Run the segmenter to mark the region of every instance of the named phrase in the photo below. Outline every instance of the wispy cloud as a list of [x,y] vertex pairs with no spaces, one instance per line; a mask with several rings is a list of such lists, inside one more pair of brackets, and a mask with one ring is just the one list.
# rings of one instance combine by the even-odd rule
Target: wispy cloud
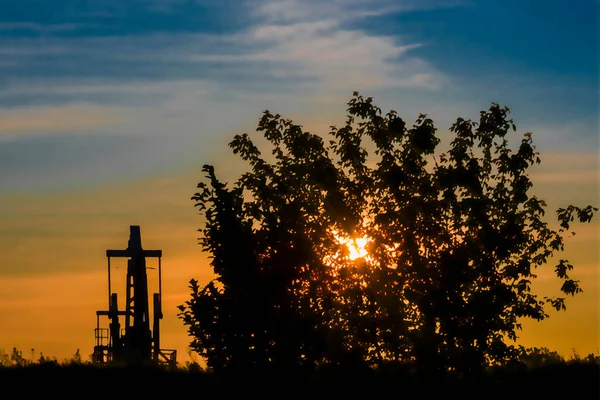
[[43,107],[23,108],[16,110],[6,111],[0,112],[0,139],[13,138],[24,133],[31,134],[52,134],[58,132],[63,133],[84,132],[85,130],[122,122],[124,120],[109,109],[93,105],[78,104],[58,107]]
[[367,3],[354,0],[334,0],[329,2],[288,0],[282,1],[262,0],[249,2],[253,5],[253,14],[257,21],[244,38],[246,44],[260,46],[261,50],[242,56],[243,60],[267,61],[286,68],[277,69],[291,77],[295,76],[314,79],[320,87],[328,89],[347,88],[350,81],[355,88],[364,89],[381,87],[408,86],[438,89],[445,78],[423,59],[407,54],[409,50],[419,47],[424,43],[402,43],[397,37],[371,34],[356,28],[349,28],[348,23],[367,17],[420,8],[417,3],[408,1],[400,3],[383,0]]
[[588,151],[598,149],[600,137],[598,135],[599,126],[597,116],[593,115],[586,118],[580,118],[576,120],[563,120],[559,123],[552,124],[548,124],[541,121],[536,124],[523,124],[518,128],[522,131],[528,131],[533,132],[533,138],[538,147],[542,152],[547,150],[560,149],[564,151],[572,151],[575,149],[582,149]]
[[263,62],[267,64],[274,75],[280,77],[309,79],[322,88],[333,89],[347,89],[350,82],[355,88],[364,89],[381,87],[408,86],[437,89],[445,79],[424,60],[416,57],[405,57],[409,50],[422,46],[420,43],[400,44],[392,37],[368,35],[361,31],[344,29],[340,22],[331,19],[287,24],[261,25],[251,29],[242,41],[245,45],[253,47],[257,50],[243,54],[201,54],[190,57],[196,61],[225,62]]
[[[156,32],[127,36],[2,38],[0,52],[21,62],[21,71],[28,70],[27,80],[38,77],[45,79],[49,73],[56,79],[67,73],[71,80],[101,77],[121,81],[137,75],[138,79],[163,80],[179,80],[209,76],[221,86],[246,90],[239,82],[268,82],[272,79],[285,80],[287,86],[294,82],[300,86],[309,87],[316,94],[328,89],[348,89],[348,85],[364,90],[380,87],[410,87],[438,89],[446,78],[425,60],[409,52],[425,44],[401,40],[397,37],[367,32],[348,24],[362,18],[418,7],[405,1],[401,6],[386,0],[376,0],[367,6],[357,1],[310,2],[290,1],[281,2],[262,1],[258,3],[250,0],[243,3],[249,12],[249,24],[239,32],[223,34]],[[40,24],[24,23],[8,25],[4,28],[43,29]],[[75,29],[75,24],[56,25],[55,29]],[[8,72],[13,74],[18,82],[19,72],[13,65]],[[26,82],[24,74],[21,82]]]
[[[141,122],[131,130],[146,130],[146,123],[156,126],[157,116],[184,117],[197,119],[199,110],[223,106],[224,99],[237,110],[251,97],[254,105],[271,103],[293,93],[296,101],[325,94],[332,96],[343,92],[344,98],[353,90],[370,91],[380,88],[407,87],[422,89],[438,89],[445,78],[424,60],[410,53],[423,43],[404,43],[395,37],[370,33],[347,25],[351,21],[369,16],[416,7],[415,3],[403,2],[401,7],[387,0],[377,0],[366,6],[359,1],[307,2],[294,1],[278,2],[249,0],[244,2],[252,23],[239,32],[224,34],[158,32],[124,36],[54,36],[13,38],[7,37],[0,40],[0,53],[12,62],[5,66],[4,76],[12,76],[9,81],[1,82],[0,103],[10,107],[10,111],[1,112],[0,134],[4,139],[27,133],[72,133],[118,122],[114,108],[138,108],[124,113]],[[32,23],[5,23],[4,28],[42,29],[49,26]],[[77,24],[55,24],[55,30],[77,28]],[[175,9],[178,2],[167,2],[168,10]],[[141,1],[145,6],[154,7],[155,1]],[[204,122],[205,127],[216,125],[218,121]],[[209,118],[224,114],[211,112]],[[186,125],[181,119],[176,125]]]

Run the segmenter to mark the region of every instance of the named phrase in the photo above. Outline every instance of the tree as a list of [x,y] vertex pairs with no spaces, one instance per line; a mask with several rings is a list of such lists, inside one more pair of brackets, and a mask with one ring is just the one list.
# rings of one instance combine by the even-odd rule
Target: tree
[[[460,118],[451,127],[454,138],[445,154],[436,150],[440,142],[432,120],[421,114],[411,128],[393,110],[383,116],[370,99],[356,92],[348,104],[348,116],[343,128],[330,127],[332,139],[327,146],[321,136],[302,131],[302,127],[265,110],[257,129],[272,146],[272,156],[264,157],[247,134],[236,135],[230,146],[250,167],[230,188],[217,179],[213,166],[204,165],[207,182],[201,182],[193,199],[207,220],[199,242],[210,257],[216,278],[203,288],[191,280],[192,298],[180,307],[180,315],[193,339],[191,347],[207,359],[210,368],[257,366],[267,368],[306,367],[359,360],[371,366],[390,361],[413,363],[421,369],[474,373],[487,365],[516,359],[519,351],[509,342],[516,340],[521,318],[545,319],[547,305],[564,311],[566,298],[539,298],[529,290],[537,268],[542,267],[564,249],[563,235],[574,221],[589,222],[597,208],[571,206],[557,211],[559,226],[556,230],[544,219],[546,203],[529,193],[532,186],[526,169],[541,162],[530,133],[525,133],[517,150],[510,149],[508,134],[516,129],[507,109],[495,104],[480,113],[479,123]],[[554,268],[566,296],[580,292],[579,282],[568,275],[574,266],[562,258]],[[357,245],[357,238],[367,241],[368,256],[351,260],[347,243]]]

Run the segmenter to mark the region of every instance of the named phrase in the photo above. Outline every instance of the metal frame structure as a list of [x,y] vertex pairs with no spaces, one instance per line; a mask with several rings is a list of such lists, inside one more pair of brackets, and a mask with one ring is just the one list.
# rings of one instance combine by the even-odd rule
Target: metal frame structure
[[[112,362],[127,363],[137,363],[152,362],[176,366],[176,350],[160,349],[160,321],[163,317],[162,310],[162,250],[143,250],[141,243],[140,227],[133,224],[130,228],[130,236],[127,249],[123,250],[107,250],[106,254],[108,261],[108,311],[96,311],[97,321],[97,326],[95,330],[95,341],[94,352],[92,356],[94,363],[101,364]],[[118,309],[117,293],[112,293],[111,286],[111,258],[127,258],[126,307],[124,311]],[[153,293],[153,318],[152,331],[150,327],[146,257],[158,258],[158,293]],[[110,321],[108,329],[100,327],[100,316],[107,316]],[[121,322],[124,322],[124,328],[121,328]]]

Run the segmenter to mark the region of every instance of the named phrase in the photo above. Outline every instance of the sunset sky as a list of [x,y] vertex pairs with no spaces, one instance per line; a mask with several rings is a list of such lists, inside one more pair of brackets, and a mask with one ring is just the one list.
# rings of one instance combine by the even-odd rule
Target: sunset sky
[[[294,120],[312,132],[326,135],[330,125],[343,123],[346,104],[355,89],[370,97],[385,111],[395,109],[406,121],[414,121],[421,111],[433,118],[443,138],[457,116],[474,119],[493,102],[510,107],[519,135],[531,130],[543,163],[531,171],[535,192],[548,201],[548,221],[555,221],[554,209],[568,205],[600,205],[598,162],[598,0],[481,0],[328,0],[52,0],[0,1],[0,349],[21,348],[28,357],[32,349],[61,359],[72,356],[79,347],[84,357],[93,352],[96,309],[107,309],[105,249],[126,248],[130,225],[140,225],[145,249],[163,249],[164,301],[162,347],[178,349],[184,361],[189,340],[175,308],[189,298],[188,281],[193,277],[206,284],[212,273],[196,239],[203,222],[190,199],[202,177],[201,165],[211,163],[225,180],[234,180],[242,167],[226,146],[236,133],[253,132],[264,109]],[[566,257],[576,266],[572,277],[582,280],[583,293],[568,301],[566,313],[550,312],[552,318],[540,323],[526,323],[519,342],[527,346],[548,347],[568,356],[574,347],[580,354],[598,353],[599,219],[589,225],[575,225],[576,236],[567,240]],[[543,295],[559,295],[560,282],[552,277],[553,267],[540,271],[534,290]],[[125,275],[124,262],[113,274]]]

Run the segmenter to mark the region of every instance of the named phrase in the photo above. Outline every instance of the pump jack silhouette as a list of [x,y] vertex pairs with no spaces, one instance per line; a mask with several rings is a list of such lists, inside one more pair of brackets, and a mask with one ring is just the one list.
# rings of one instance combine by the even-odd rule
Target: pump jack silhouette
[[[125,250],[107,250],[106,255],[108,259],[108,311],[96,311],[97,325],[95,332],[95,344],[92,359],[95,364],[103,364],[113,362],[129,364],[151,363],[176,365],[176,350],[160,349],[160,321],[163,317],[162,310],[162,269],[161,264],[162,250],[143,250],[141,242],[140,226],[131,225],[130,230],[130,235],[128,246]],[[111,267],[110,260],[115,257],[127,258],[126,307],[124,311],[118,309],[117,293],[111,293]],[[146,257],[158,258],[158,293],[153,293],[153,325],[151,331],[150,327]],[[107,316],[110,321],[108,329],[100,327],[100,316]],[[121,328],[121,322],[124,318],[124,329]]]

